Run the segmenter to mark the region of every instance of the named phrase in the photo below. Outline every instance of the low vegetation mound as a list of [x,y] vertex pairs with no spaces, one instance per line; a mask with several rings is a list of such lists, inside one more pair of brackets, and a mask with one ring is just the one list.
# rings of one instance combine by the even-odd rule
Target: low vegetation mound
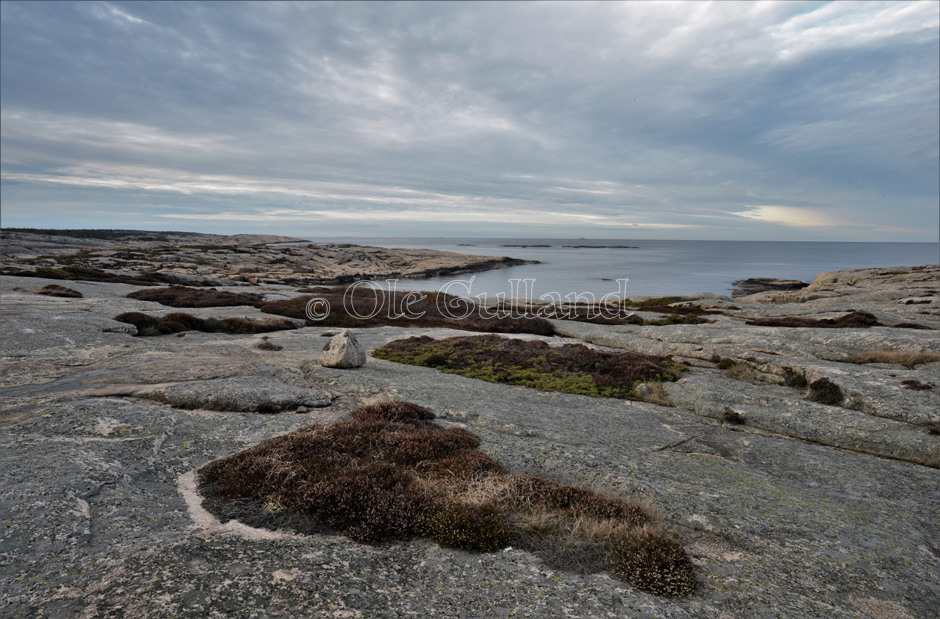
[[263,295],[254,293],[237,293],[225,291],[220,291],[214,288],[194,288],[179,286],[170,286],[168,287],[143,289],[128,294],[127,297],[140,300],[157,302],[167,306],[179,308],[192,308],[253,305],[263,301]]
[[494,382],[526,386],[548,391],[555,391],[593,396],[639,399],[635,388],[644,381],[674,381],[684,368],[666,358],[627,352],[610,352],[595,350],[581,344],[568,344],[556,348],[539,339],[529,341],[492,335],[449,338],[436,340],[427,336],[413,337],[393,341],[373,352],[373,356],[395,362],[431,367],[447,372]]
[[174,280],[161,273],[140,273],[132,275],[118,274],[90,267],[77,265],[65,265],[60,268],[46,267],[38,267],[33,270],[27,270],[11,267],[0,268],[0,274],[12,276],[81,281],[90,281],[112,283],[120,283],[136,285],[150,285],[168,283]]
[[315,295],[259,304],[261,312],[308,320],[308,324],[329,327],[356,328],[380,325],[391,325],[421,327],[442,327],[483,332],[522,333],[553,335],[554,329],[550,322],[540,317],[524,315],[510,315],[482,308],[471,300],[439,292],[421,293],[378,290],[367,287],[350,287],[339,286],[319,288]]
[[564,485],[542,477],[509,474],[499,463],[477,450],[481,439],[463,428],[440,428],[430,410],[408,402],[388,402],[356,408],[347,418],[329,424],[303,427],[202,467],[198,474],[205,507],[224,520],[235,517],[254,526],[287,527],[306,533],[338,531],[355,541],[371,544],[429,536],[443,546],[475,552],[491,552],[513,545],[534,552],[556,568],[592,573],[606,570],[646,592],[662,595],[686,595],[697,589],[694,565],[680,544],[664,533],[644,507],[617,496],[601,494],[580,487]]
[[860,352],[849,355],[843,361],[856,364],[882,363],[897,364],[913,369],[918,365],[940,361],[940,354],[936,353],[928,353],[916,351],[903,351],[892,349],[881,349]]
[[137,336],[153,336],[180,333],[187,331],[218,332],[234,334],[255,334],[282,330],[297,329],[296,325],[291,321],[283,319],[269,318],[258,320],[237,317],[221,319],[215,318],[201,318],[185,313],[171,313],[161,317],[151,316],[138,312],[127,312],[114,317],[117,321],[134,325],[137,329]]
[[41,288],[28,290],[20,288],[14,288],[14,291],[25,292],[46,296],[50,296],[66,298],[83,298],[83,294],[76,290],[55,284],[50,284]]
[[816,319],[793,317],[763,318],[748,320],[745,324],[757,326],[820,328],[868,328],[878,326],[884,326],[896,328],[927,330],[933,330],[931,327],[917,323],[903,323],[888,325],[882,323],[871,313],[854,311],[836,319]]
[[867,328],[875,326],[885,326],[873,314],[866,312],[851,312],[836,319],[816,319],[792,317],[766,318],[753,319],[745,322],[749,325],[764,326],[821,328]]

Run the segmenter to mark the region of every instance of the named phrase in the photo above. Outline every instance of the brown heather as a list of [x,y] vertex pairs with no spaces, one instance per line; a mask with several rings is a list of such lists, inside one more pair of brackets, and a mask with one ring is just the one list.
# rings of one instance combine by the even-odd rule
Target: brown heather
[[691,560],[679,544],[659,530],[647,507],[611,494],[604,494],[535,476],[510,474],[497,462],[477,450],[479,438],[463,428],[440,428],[430,410],[409,402],[388,402],[356,408],[347,418],[325,425],[303,427],[207,465],[199,471],[200,488],[206,496],[206,506],[223,516],[232,514],[263,526],[319,530],[309,522],[341,532],[357,542],[372,543],[426,536],[443,546],[474,552],[492,552],[513,544],[533,552],[555,567],[589,573],[606,570],[650,594],[687,595],[698,585]]
[[140,300],[157,302],[164,305],[179,308],[194,308],[228,306],[253,305],[262,301],[264,296],[254,293],[236,293],[224,291],[219,291],[214,288],[194,288],[178,286],[171,286],[167,287],[142,289],[128,294],[127,297]]
[[187,331],[218,332],[237,334],[255,334],[282,330],[297,329],[296,325],[291,321],[283,319],[268,318],[261,320],[257,320],[246,318],[227,318],[223,319],[211,318],[205,319],[184,313],[171,313],[161,317],[156,317],[138,312],[127,312],[114,317],[116,321],[134,325],[137,329],[137,336],[153,336],[180,333]]

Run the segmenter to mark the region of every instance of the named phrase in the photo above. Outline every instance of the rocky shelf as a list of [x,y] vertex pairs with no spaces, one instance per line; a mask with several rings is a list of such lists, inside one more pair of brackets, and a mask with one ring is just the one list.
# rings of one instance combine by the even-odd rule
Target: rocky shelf
[[423,278],[475,272],[521,265],[533,262],[509,257],[479,256],[424,249],[390,249],[349,244],[314,244],[296,238],[268,235],[240,235],[228,236],[178,232],[1,230],[0,273],[21,276],[35,274],[71,279],[70,271],[87,279],[90,272],[100,273],[99,281],[149,277],[151,282],[202,285],[266,285],[279,284],[301,286],[351,283],[363,279]]
[[[0,469],[0,592],[10,616],[521,616],[661,617],[738,616],[931,617],[940,603],[940,469],[940,437],[936,433],[940,400],[940,329],[939,265],[822,273],[807,287],[730,298],[706,294],[690,295],[663,307],[709,310],[705,324],[604,325],[552,320],[558,336],[511,335],[561,345],[574,339],[598,347],[667,355],[689,367],[678,381],[664,384],[670,401],[657,404],[547,392],[487,382],[372,358],[358,370],[332,369],[317,363],[329,330],[313,325],[262,334],[191,332],[136,338],[136,327],[112,319],[124,311],[163,315],[179,310],[126,296],[142,285],[81,281],[65,283],[82,296],[49,296],[35,292],[62,280],[1,276]],[[193,473],[208,462],[302,426],[338,420],[359,405],[391,399],[406,400],[431,408],[448,427],[465,427],[482,438],[481,450],[516,471],[649,499],[692,556],[701,584],[693,597],[667,598],[644,594],[605,574],[578,574],[554,570],[532,555],[515,549],[480,555],[445,549],[425,540],[368,547],[328,533],[306,535],[220,522],[203,508]],[[207,259],[192,273],[222,279],[251,275],[264,287],[242,279],[229,289],[280,300],[297,294],[273,259],[293,252],[347,252],[358,265],[384,254],[356,247],[216,245],[188,238],[175,245],[212,245],[166,253]],[[468,333],[441,328],[382,326],[354,330],[366,351],[411,335],[452,336]],[[865,311],[878,324],[843,328],[760,326],[748,322],[790,318],[823,321]],[[248,305],[186,309],[205,319],[269,317]],[[107,252],[145,253],[143,245],[114,250],[81,238],[61,256],[91,248],[101,261],[120,260]],[[256,273],[237,273],[236,265],[263,257]],[[40,255],[59,255],[52,239]],[[4,235],[4,253],[20,242]],[[640,317],[662,317],[646,305]],[[15,251],[4,264],[29,258]]]

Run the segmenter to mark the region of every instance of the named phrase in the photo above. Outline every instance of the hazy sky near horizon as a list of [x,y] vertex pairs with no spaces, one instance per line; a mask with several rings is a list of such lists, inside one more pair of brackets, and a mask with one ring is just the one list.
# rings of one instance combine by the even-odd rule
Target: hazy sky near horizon
[[938,241],[940,226],[940,2],[631,2],[330,3],[18,2],[0,2],[0,103],[2,107],[2,170],[0,216],[4,227],[144,228],[232,233],[254,231],[301,236],[470,236],[786,240]]

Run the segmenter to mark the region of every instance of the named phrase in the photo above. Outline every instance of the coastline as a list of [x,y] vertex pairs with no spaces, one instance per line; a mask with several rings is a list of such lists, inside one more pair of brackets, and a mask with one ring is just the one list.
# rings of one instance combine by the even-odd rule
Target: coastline
[[[185,614],[194,610],[194,599],[246,613],[330,614],[346,608],[377,616],[439,608],[441,617],[467,608],[535,617],[566,613],[573,603],[581,613],[665,616],[742,616],[757,609],[766,614],[865,616],[866,608],[890,609],[900,616],[926,617],[940,602],[933,524],[940,516],[940,436],[930,432],[940,405],[939,360],[920,363],[888,356],[850,363],[852,355],[889,349],[927,355],[940,353],[940,264],[820,273],[803,289],[765,291],[739,297],[694,293],[656,305],[638,297],[628,311],[648,324],[598,324],[575,320],[549,320],[556,335],[511,334],[506,337],[666,356],[687,368],[676,382],[663,383],[668,403],[599,398],[493,383],[370,357],[359,370],[321,368],[318,354],[337,328],[288,317],[295,328],[257,334],[190,331],[145,337],[115,316],[128,311],[163,317],[181,311],[203,319],[282,319],[251,305],[181,308],[127,296],[151,285],[0,276],[4,336],[0,353],[0,437],[7,457],[0,471],[4,512],[10,514],[0,545],[12,560],[0,565],[1,592],[14,612]],[[479,555],[441,548],[425,540],[379,546],[360,545],[335,535],[278,532],[206,516],[188,481],[206,463],[295,429],[340,419],[360,404],[402,399],[429,407],[446,427],[463,427],[483,438],[482,450],[517,472],[546,475],[651,500],[691,554],[699,572],[700,591],[688,599],[649,596],[601,574],[580,574],[553,569],[532,555],[517,550]],[[203,408],[176,408],[158,395],[174,390],[258,399],[303,392],[309,405],[270,414]],[[403,323],[352,327],[368,352],[401,338],[471,336],[475,332]],[[302,296],[293,285],[240,282],[218,290],[263,296],[271,302]],[[824,379],[837,387],[840,397],[822,400],[811,386]],[[38,293],[47,285],[60,285],[83,295],[63,298]],[[864,312],[872,319],[839,326],[839,318]],[[797,318],[813,327],[753,323]],[[682,323],[688,314],[705,322]]]

